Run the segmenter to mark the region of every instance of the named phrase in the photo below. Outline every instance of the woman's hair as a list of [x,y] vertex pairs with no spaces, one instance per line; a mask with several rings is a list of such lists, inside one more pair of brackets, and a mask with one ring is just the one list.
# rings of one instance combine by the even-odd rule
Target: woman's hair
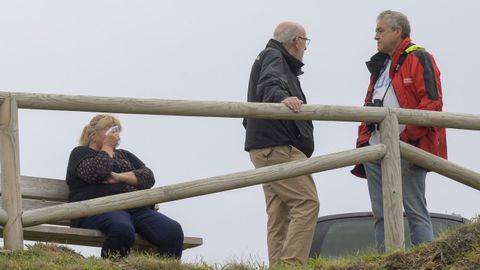
[[79,144],[81,146],[88,146],[90,143],[92,134],[94,131],[98,131],[103,129],[108,126],[114,126],[114,125],[118,126],[118,127],[121,132],[122,128],[120,121],[115,117],[116,116],[105,114],[99,114],[95,116],[94,116],[90,121],[84,128],[80,137]]

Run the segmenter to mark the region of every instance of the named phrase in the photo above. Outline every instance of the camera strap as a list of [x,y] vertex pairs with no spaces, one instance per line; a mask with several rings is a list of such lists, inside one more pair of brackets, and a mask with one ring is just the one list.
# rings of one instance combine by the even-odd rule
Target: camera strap
[[392,80],[390,80],[390,81],[381,100],[381,103],[383,107],[383,103],[387,93],[389,90],[392,83]]
[[[404,62],[408,54],[415,50],[416,50],[423,47],[421,47],[412,43],[410,43],[407,47],[401,54],[399,57],[399,59],[396,66],[395,65],[394,73],[393,77],[395,77],[395,75],[398,71]],[[389,90],[393,80],[394,79],[392,78],[389,83],[381,100],[381,104],[383,104],[385,98],[387,93]],[[373,95],[370,97],[373,98]]]

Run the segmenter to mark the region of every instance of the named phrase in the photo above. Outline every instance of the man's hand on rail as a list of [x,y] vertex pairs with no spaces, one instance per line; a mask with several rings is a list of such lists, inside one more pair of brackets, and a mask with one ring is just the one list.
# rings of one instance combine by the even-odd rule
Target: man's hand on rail
[[294,96],[290,96],[292,97],[288,97],[283,100],[282,103],[286,105],[288,108],[297,113],[301,111],[301,108],[303,104],[303,101]]

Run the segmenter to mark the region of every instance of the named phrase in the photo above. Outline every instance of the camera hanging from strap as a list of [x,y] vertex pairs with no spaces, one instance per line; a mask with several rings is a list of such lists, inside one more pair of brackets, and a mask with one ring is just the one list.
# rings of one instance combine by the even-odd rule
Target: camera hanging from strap
[[[418,49],[421,49],[422,47],[412,43],[410,43],[407,47],[401,54],[397,63],[394,70],[394,76],[400,68],[404,62],[408,54]],[[379,104],[375,104],[379,102],[369,102],[374,106],[383,107],[383,103],[387,93],[389,90],[392,83],[392,81],[391,79],[382,98]],[[373,96],[372,94],[371,99]]]
[[[407,55],[413,51],[423,48],[419,46],[412,43],[410,43],[407,47],[401,54],[397,63],[394,70],[394,77],[406,59]],[[389,83],[383,95],[382,99],[376,99],[372,101],[373,95],[373,93],[370,98],[370,102],[367,103],[367,106],[382,107],[383,107],[383,103],[392,83],[393,78],[392,78]],[[370,132],[373,132],[374,130],[378,130],[378,124],[367,124],[367,126]]]

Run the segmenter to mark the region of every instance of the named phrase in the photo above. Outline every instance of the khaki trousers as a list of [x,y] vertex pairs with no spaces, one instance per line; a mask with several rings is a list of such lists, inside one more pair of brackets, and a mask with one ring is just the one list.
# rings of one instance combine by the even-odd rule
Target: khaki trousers
[[[268,231],[267,240],[270,266],[280,263],[307,263],[319,211],[319,202],[316,187],[311,175],[298,176],[269,183],[263,185],[266,203],[266,210],[268,217],[267,227]],[[250,156],[251,160],[255,167],[258,168],[307,158],[302,152],[293,146],[286,145],[250,150]]]

